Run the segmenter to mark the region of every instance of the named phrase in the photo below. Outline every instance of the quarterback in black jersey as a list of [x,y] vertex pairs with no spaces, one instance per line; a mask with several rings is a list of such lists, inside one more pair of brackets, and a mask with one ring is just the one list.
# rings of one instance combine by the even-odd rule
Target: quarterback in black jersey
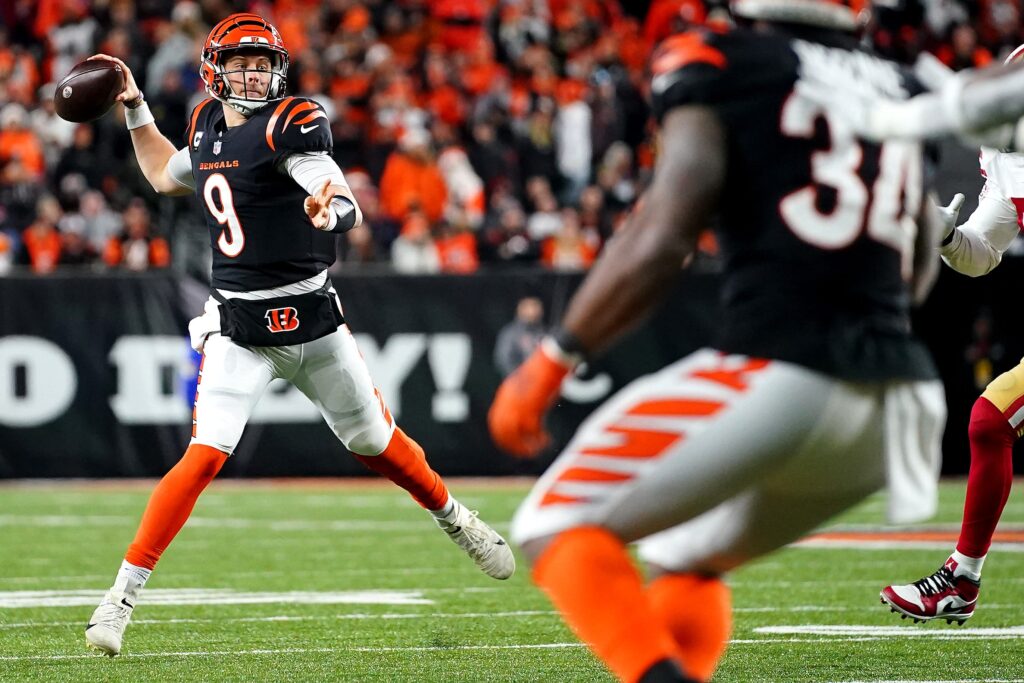
[[[512,535],[534,564],[533,576],[571,626],[623,681],[708,680],[725,649],[730,630],[730,597],[721,574],[787,544],[889,483],[889,518],[900,523],[926,517],[935,510],[940,440],[945,418],[944,396],[929,355],[910,330],[909,307],[927,294],[937,271],[938,216],[926,196],[923,150],[917,142],[872,143],[858,136],[838,113],[799,93],[802,81],[902,101],[922,90],[911,72],[857,47],[857,15],[847,3],[822,0],[734,0],[730,6],[739,26],[727,32],[704,31],[671,36],[653,54],[651,89],[661,148],[651,188],[575,294],[560,327],[498,389],[488,418],[497,444],[520,457],[532,457],[548,444],[542,417],[558,396],[562,380],[580,361],[603,350],[661,300],[714,216],[724,264],[721,321],[716,343],[622,389],[587,420],[536,486],[513,519]],[[626,546],[636,541],[647,572],[647,584],[630,561]]]
[[112,57],[96,55],[120,64],[127,84],[117,99],[126,106],[126,119],[141,170],[156,191],[173,196],[195,192],[203,208],[213,252],[212,292],[204,313],[188,325],[193,347],[204,353],[193,412],[192,440],[185,454],[156,487],[115,581],[85,628],[87,645],[113,657],[120,652],[124,632],[144,585],[159,558],[186,521],[196,501],[236,447],[249,416],[271,380],[288,379],[316,405],[335,434],[361,462],[403,488],[436,519],[439,527],[491,577],[505,580],[515,571],[514,557],[504,539],[449,494],[439,475],[430,468],[419,445],[398,428],[373,382],[342,315],[340,303],[326,273],[335,258],[336,236],[360,223],[361,214],[341,171],[331,157],[332,139],[326,112],[313,99],[285,97],[288,53],[276,28],[256,14],[233,14],[214,26],[206,41],[199,71],[209,96],[191,114],[181,150],[159,132],[127,65]]

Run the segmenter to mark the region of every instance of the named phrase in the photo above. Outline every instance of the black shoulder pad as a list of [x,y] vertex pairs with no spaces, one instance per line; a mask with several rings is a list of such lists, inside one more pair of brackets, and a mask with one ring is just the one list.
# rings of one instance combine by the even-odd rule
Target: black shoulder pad
[[660,44],[652,55],[651,68],[652,76],[651,87],[653,110],[659,122],[673,107],[688,105],[703,105],[713,107],[730,107],[739,105],[770,90],[789,88],[797,77],[797,59],[787,41],[778,37],[761,35],[751,31],[739,30],[722,33],[705,29],[671,36]]
[[271,149],[280,156],[300,152],[332,152],[333,146],[329,120],[326,113],[320,104],[309,98],[288,98],[277,104],[268,122],[266,132],[266,140]]

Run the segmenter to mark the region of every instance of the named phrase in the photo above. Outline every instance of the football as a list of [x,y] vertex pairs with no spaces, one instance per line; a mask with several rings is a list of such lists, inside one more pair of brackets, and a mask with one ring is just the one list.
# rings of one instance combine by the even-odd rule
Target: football
[[112,107],[118,94],[124,89],[125,81],[122,68],[113,62],[104,59],[85,60],[73,67],[66,77],[57,85],[54,95],[56,113],[65,120],[78,123],[92,121],[101,117]]

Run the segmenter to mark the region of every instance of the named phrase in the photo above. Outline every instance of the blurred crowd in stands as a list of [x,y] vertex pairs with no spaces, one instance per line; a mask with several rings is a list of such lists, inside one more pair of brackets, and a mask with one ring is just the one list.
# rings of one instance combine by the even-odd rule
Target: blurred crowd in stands
[[[540,264],[553,269],[585,269],[614,233],[651,173],[655,143],[646,98],[645,67],[652,46],[667,35],[707,22],[727,22],[725,8],[692,0],[309,0],[3,0],[0,9],[0,274],[19,264],[44,274],[63,264],[138,270],[171,266],[208,278],[209,237],[193,199],[158,198],[138,171],[120,105],[95,123],[78,125],[61,121],[52,110],[53,85],[77,62],[96,51],[118,56],[131,67],[163,132],[179,147],[190,109],[204,97],[197,70],[200,51],[210,26],[233,11],[253,11],[277,25],[291,54],[289,92],[320,101],[331,119],[335,154],[363,210],[366,222],[340,240],[340,267],[381,262],[403,273],[467,273],[501,264]],[[926,8],[914,0],[889,0],[876,8],[872,39],[884,53],[910,60],[927,49],[955,69],[980,66],[1005,55],[1022,41],[1020,0],[930,0]]]

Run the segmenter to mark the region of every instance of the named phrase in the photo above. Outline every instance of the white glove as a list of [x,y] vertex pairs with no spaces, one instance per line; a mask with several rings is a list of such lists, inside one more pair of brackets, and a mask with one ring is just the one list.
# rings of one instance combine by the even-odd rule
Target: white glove
[[956,227],[956,223],[958,219],[959,212],[965,200],[965,195],[961,193],[957,193],[946,207],[939,206],[935,206],[942,220],[943,224],[942,241],[944,242],[951,234]]

